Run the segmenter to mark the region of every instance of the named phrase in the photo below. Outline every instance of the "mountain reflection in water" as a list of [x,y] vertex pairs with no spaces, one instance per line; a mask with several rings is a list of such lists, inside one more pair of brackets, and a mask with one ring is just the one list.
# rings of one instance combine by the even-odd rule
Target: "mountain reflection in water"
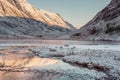
[[13,51],[9,51],[3,50],[4,51],[0,51],[1,55],[0,56],[0,65],[4,67],[35,67],[39,66],[40,67],[50,65],[55,64],[59,61],[57,60],[45,58],[41,58],[31,55],[33,54],[26,53],[22,53],[23,51],[22,49],[21,52],[17,53],[17,51],[14,51],[14,53],[10,53]]

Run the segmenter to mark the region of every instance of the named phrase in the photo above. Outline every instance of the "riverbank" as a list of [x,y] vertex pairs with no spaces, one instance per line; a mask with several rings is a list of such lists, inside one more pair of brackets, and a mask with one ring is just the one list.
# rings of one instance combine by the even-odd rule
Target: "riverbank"
[[26,41],[14,40],[6,42],[5,43],[1,42],[0,47],[0,80],[4,80],[2,79],[9,80],[56,80],[119,80],[120,78],[120,67],[119,69],[120,63],[120,51],[119,49],[120,45],[118,44],[111,44],[107,43],[104,45],[103,45],[105,42],[102,44],[96,42],[96,43],[87,42],[87,43],[83,41],[85,43],[80,43],[76,41],[62,41],[58,42],[54,41],[51,42],[51,40],[34,42],[34,39],[32,43],[27,42],[27,39]]

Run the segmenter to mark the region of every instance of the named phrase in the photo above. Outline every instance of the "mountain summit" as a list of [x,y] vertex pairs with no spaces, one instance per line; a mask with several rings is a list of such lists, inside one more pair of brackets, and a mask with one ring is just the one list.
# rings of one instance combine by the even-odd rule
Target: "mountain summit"
[[62,18],[59,14],[48,11],[42,10],[37,9],[27,2],[27,0],[0,0],[0,30],[1,31],[0,34],[5,35],[15,35],[20,36],[24,34],[24,36],[46,36],[46,37],[50,35],[53,37],[55,34],[55,36],[59,36],[70,32],[75,29],[75,28]]
[[35,8],[30,4],[26,1],[28,0],[7,0],[8,2],[22,12],[28,16],[28,17],[33,19],[42,21],[50,25],[55,25],[70,29],[69,25],[64,21],[60,15],[55,13],[43,10],[39,10]]
[[101,11],[89,22],[84,26],[76,33],[73,34],[72,37],[81,39],[92,40],[120,40],[120,0],[113,0],[109,3],[111,4],[109,4]]

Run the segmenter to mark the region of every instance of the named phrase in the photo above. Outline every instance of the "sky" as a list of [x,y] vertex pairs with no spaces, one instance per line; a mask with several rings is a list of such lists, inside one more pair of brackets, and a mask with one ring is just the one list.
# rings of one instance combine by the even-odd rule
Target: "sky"
[[51,11],[57,13],[59,13],[64,19],[72,24],[76,27],[78,28],[84,25],[89,21],[101,10],[108,4],[110,4],[108,3],[112,0],[28,0],[32,5],[39,9],[41,9]]

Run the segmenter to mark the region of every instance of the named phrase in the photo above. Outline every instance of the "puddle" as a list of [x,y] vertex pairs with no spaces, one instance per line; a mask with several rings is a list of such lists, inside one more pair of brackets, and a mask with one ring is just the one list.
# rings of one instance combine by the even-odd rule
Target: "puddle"
[[93,70],[90,70],[85,68],[73,66],[69,64],[57,59],[43,58],[38,57],[34,56],[34,54],[28,50],[28,49],[32,47],[33,48],[40,46],[41,45],[37,45],[36,47],[36,44],[32,45],[28,43],[27,45],[22,43],[22,44],[20,43],[16,45],[16,44],[11,45],[6,43],[5,45],[0,44],[0,71],[0,80],[93,80],[98,79],[102,77],[106,76],[104,73]]
[[0,53],[3,53],[0,56],[0,63],[2,67],[0,68],[2,71],[0,73],[0,80],[31,80],[86,80],[90,79],[91,80],[95,80],[95,78],[99,78],[105,76],[105,74],[100,72],[94,71],[96,70],[91,70],[83,68],[73,66],[60,60],[54,59],[45,58],[41,58],[31,55],[32,54],[28,52],[30,51],[25,50],[27,51],[21,50],[17,51],[7,50],[2,50],[4,51],[0,51]]

